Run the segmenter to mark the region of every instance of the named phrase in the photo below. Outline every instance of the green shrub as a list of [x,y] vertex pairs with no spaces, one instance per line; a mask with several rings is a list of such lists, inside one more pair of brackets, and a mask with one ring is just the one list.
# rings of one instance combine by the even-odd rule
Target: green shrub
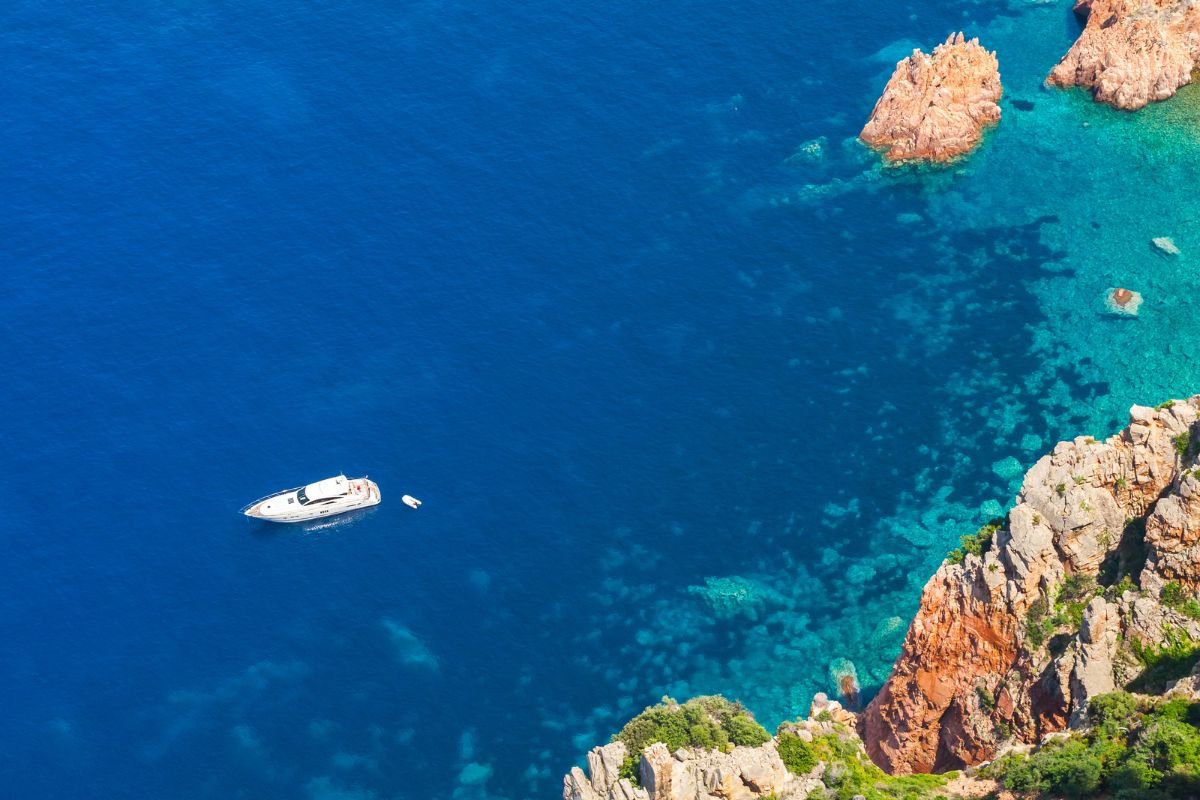
[[1089,600],[1096,594],[1097,585],[1094,576],[1077,573],[1066,577],[1060,587],[1058,595],[1060,602],[1076,602],[1082,600]]
[[1055,795],[1076,798],[1086,797],[1094,793],[1101,787],[1104,774],[1102,758],[1082,739],[1073,738],[1066,741],[1057,741],[1047,745],[1030,757],[1019,756],[1012,759],[1006,766],[1003,782],[1005,787],[1013,791]]
[[1066,577],[1057,594],[1054,606],[1055,613],[1051,621],[1051,630],[1056,627],[1065,626],[1072,630],[1076,630],[1081,626],[1083,612],[1090,599],[1101,592],[1094,577],[1081,574],[1074,574]]
[[1092,698],[1089,703],[1088,710],[1092,722],[1098,731],[1113,735],[1122,727],[1128,728],[1132,718],[1137,709],[1137,699],[1127,692],[1118,691]]
[[1041,777],[1037,770],[1033,767],[1031,758],[1023,753],[1005,756],[997,760],[984,771],[987,776],[994,776],[1008,789],[1015,792],[1041,792],[1047,789],[1040,783]]
[[1180,584],[1176,582],[1168,582],[1161,588],[1159,597],[1162,603],[1170,607],[1176,607],[1186,601],[1187,596]]
[[1126,591],[1136,591],[1137,587],[1129,575],[1124,575],[1118,582],[1106,588],[1104,592],[1105,598],[1110,601],[1118,600]]
[[1027,613],[1025,623],[1025,633],[1029,644],[1035,652],[1041,647],[1053,632],[1053,622],[1048,618],[1049,610],[1049,604],[1044,597],[1038,597],[1031,605]]
[[826,782],[829,789],[827,796],[839,800],[850,800],[858,794],[869,800],[935,800],[939,795],[938,790],[957,774],[931,775],[889,776],[869,760],[857,738],[843,738],[837,733],[817,737],[812,744],[818,759],[826,763]]
[[1165,773],[1186,765],[1200,765],[1200,733],[1192,726],[1178,720],[1167,718],[1156,718],[1140,737],[1134,749],[1135,754],[1152,769]]
[[1004,522],[1003,518],[995,518],[980,528],[976,533],[960,538],[960,547],[948,554],[947,559],[952,565],[962,563],[968,553],[981,556],[986,552],[994,537],[995,533],[1000,530]]
[[1147,667],[1154,667],[1168,660],[1187,656],[1196,652],[1196,646],[1187,631],[1167,626],[1164,630],[1164,642],[1159,646],[1147,645],[1135,638],[1131,639],[1131,647],[1136,658]]
[[1180,722],[1184,721],[1195,722],[1194,715],[1195,706],[1183,697],[1179,696],[1164,701],[1152,708],[1151,714],[1154,719],[1168,719]]
[[752,717],[745,713],[741,713],[731,718],[725,726],[729,736],[729,740],[735,745],[751,747],[756,747],[770,740],[771,736],[764,727],[755,721]]
[[1195,798],[1200,792],[1200,731],[1196,726],[1200,705],[1181,698],[1139,706],[1136,697],[1122,691],[1094,698],[1088,706],[1093,725],[1087,733],[1048,744],[1029,756],[1004,756],[984,769],[986,775],[1001,782],[1006,788],[1035,797],[1111,797],[1117,800],[1165,800]]
[[1172,439],[1175,451],[1182,459],[1187,453],[1190,446],[1190,431],[1185,431]]
[[1130,646],[1134,655],[1146,668],[1129,686],[1131,690],[1142,692],[1165,689],[1165,684],[1187,675],[1195,664],[1200,653],[1200,647],[1185,630],[1167,626],[1164,630],[1164,642],[1158,647],[1146,645],[1136,638],[1131,639]]
[[1162,774],[1150,768],[1145,762],[1137,760],[1126,760],[1115,767],[1108,781],[1109,787],[1112,791],[1114,797],[1120,800],[1144,800],[1150,796],[1151,789],[1161,780]]
[[1160,600],[1164,605],[1177,611],[1194,620],[1200,620],[1200,604],[1195,597],[1189,595],[1183,587],[1177,582],[1169,582],[1163,586],[1160,592]]
[[788,770],[797,775],[806,775],[817,765],[817,755],[812,745],[793,733],[781,733],[778,740],[778,751],[781,759]]

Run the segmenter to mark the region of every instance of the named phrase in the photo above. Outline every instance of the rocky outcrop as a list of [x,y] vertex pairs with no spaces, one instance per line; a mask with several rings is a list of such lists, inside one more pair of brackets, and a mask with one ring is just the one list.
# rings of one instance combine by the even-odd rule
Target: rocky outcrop
[[1072,700],[1069,723],[1076,728],[1086,723],[1087,702],[1090,698],[1115,691],[1118,687],[1115,675],[1116,669],[1114,665],[1121,631],[1118,607],[1101,597],[1095,597],[1085,610],[1079,635],[1071,645],[1074,649],[1067,660],[1072,663],[1069,691]]
[[[1156,408],[1132,407],[1129,427],[1104,442],[1082,437],[1059,445],[1028,472],[1015,506],[982,554],[967,554],[960,564],[944,563],[924,589],[920,606],[889,680],[860,717],[860,732],[875,763],[894,773],[941,771],[989,760],[1006,740],[1032,743],[1084,717],[1088,699],[1129,681],[1138,668],[1117,644],[1128,639],[1154,647],[1169,629],[1190,630],[1195,623],[1158,603],[1153,589],[1169,579],[1200,588],[1194,548],[1200,535],[1200,484],[1192,473],[1191,430],[1197,423],[1200,397]],[[1097,578],[1112,584],[1123,572],[1139,579],[1148,596],[1129,591],[1094,599]],[[1148,554],[1144,570],[1135,558],[1142,546],[1143,523]]]
[[1106,294],[1106,303],[1109,310],[1115,314],[1132,317],[1136,317],[1143,302],[1141,293],[1121,287],[1116,287],[1109,290]]
[[593,749],[588,757],[589,774],[575,766],[564,780],[564,800],[755,800],[773,796],[781,800],[803,800],[816,789],[825,787],[816,776],[796,776],[786,769],[773,740],[758,747],[735,747],[727,753],[717,750],[681,749],[671,753],[663,743],[653,743],[643,751],[640,764],[640,786],[635,786],[627,779],[617,779],[606,767],[625,758],[625,746],[618,742]]
[[789,770],[779,753],[779,737],[795,736],[810,744],[817,737],[837,737],[866,759],[854,729],[856,717],[838,702],[818,693],[811,704],[808,720],[784,724],[775,737],[756,747],[734,746],[728,749],[680,748],[673,752],[662,742],[654,742],[643,748],[638,769],[639,786],[620,776],[620,767],[628,755],[625,743],[618,741],[593,749],[587,756],[587,773],[575,766],[564,779],[563,800],[759,800],[765,798],[780,800],[804,800],[811,795],[823,796],[826,786],[822,779],[827,765],[817,762],[807,774],[797,774]]
[[731,752],[679,750],[672,754],[663,743],[654,743],[644,751],[642,759],[641,780],[648,797],[654,800],[691,800],[711,797],[732,800],[753,800],[770,795],[796,797],[807,796],[807,791],[798,793],[795,779],[782,763],[773,741],[759,747],[735,747]]
[[1182,86],[1188,83],[1200,52],[1200,5],[1190,0],[1076,0],[1075,12],[1086,17],[1086,24],[1078,39],[1048,77],[1048,83],[1062,87],[1078,86],[1090,89],[1097,100],[1122,109],[1133,110],[1170,97]]
[[1178,492],[1163,498],[1146,521],[1147,568],[1144,573],[1142,588],[1156,594],[1169,582],[1180,583],[1191,595],[1200,592],[1200,481],[1196,472],[1190,472],[1180,482]]
[[587,755],[588,771],[586,775],[579,767],[573,767],[564,780],[564,797],[573,800],[608,800],[612,798],[632,798],[639,797],[636,790],[627,779],[620,779],[620,768],[627,754],[626,746],[620,741],[594,748]]
[[966,154],[979,143],[984,128],[999,121],[1002,89],[996,56],[982,47],[976,39],[967,40],[960,33],[952,35],[930,55],[918,50],[898,63],[860,136],[863,142],[882,151],[885,160],[892,162],[916,161],[948,162]]

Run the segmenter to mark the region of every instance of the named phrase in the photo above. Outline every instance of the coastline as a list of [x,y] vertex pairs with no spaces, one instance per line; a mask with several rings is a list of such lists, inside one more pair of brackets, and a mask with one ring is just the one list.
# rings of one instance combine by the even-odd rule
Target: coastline
[[[1200,378],[1200,331],[1190,310],[1191,273],[1187,254],[1199,244],[1185,197],[1187,164],[1200,154],[1200,140],[1191,132],[1189,111],[1196,85],[1184,86],[1175,97],[1129,114],[1097,103],[1082,91],[1045,88],[1045,74],[1072,41],[1052,33],[1057,6],[1031,5],[967,34],[978,34],[999,52],[1006,85],[1005,120],[953,174],[906,173],[869,179],[864,186],[915,187],[930,207],[928,222],[944,238],[963,233],[984,237],[1005,226],[1030,226],[1044,254],[1040,274],[1032,268],[1027,280],[1042,317],[1031,330],[1030,358],[1017,386],[993,385],[996,395],[974,429],[969,422],[943,418],[942,432],[931,450],[959,444],[983,452],[1004,452],[1024,467],[1032,464],[1029,428],[1036,419],[1062,438],[1080,431],[1099,434],[1119,427],[1126,408],[1144,398],[1186,395]],[[932,479],[945,465],[923,471],[910,506],[885,526],[918,547],[957,539],[948,532],[985,518],[985,511],[937,493]],[[1125,326],[1106,312],[1106,292],[1127,282],[1146,288],[1149,315]],[[930,328],[931,357],[940,338],[952,335],[953,323],[924,313],[912,317],[911,324]],[[949,245],[938,272],[969,279],[975,275]],[[1151,239],[1165,235],[1182,242],[1183,258],[1167,260],[1153,250]],[[1022,185],[1031,178],[1052,185],[1080,185],[1076,193],[1045,192],[1031,200]],[[996,470],[996,485],[1016,491],[1011,472]],[[881,683],[877,667],[862,667],[871,688]],[[1129,220],[1129,197],[1140,198],[1135,221]],[[986,377],[970,374],[976,392],[988,384]],[[881,552],[895,549],[884,536],[879,538]],[[833,682],[816,682],[822,691],[834,691]],[[1024,401],[1032,393],[1042,397],[1035,405]],[[1032,106],[1032,111],[1012,106],[1014,100]],[[865,641],[872,633],[864,628],[858,635]]]

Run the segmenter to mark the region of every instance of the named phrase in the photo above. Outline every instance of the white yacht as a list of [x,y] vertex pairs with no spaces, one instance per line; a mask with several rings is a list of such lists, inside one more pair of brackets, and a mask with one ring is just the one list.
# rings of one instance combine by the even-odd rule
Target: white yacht
[[315,520],[376,505],[382,501],[377,484],[367,478],[349,479],[343,474],[300,487],[281,491],[263,498],[243,508],[242,513],[250,517],[276,522],[291,523]]

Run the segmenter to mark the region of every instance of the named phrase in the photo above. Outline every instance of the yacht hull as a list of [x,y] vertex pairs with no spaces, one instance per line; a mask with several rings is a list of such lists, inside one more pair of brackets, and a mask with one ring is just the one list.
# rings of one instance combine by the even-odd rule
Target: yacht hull
[[378,505],[381,501],[381,496],[377,483],[366,478],[347,479],[343,476],[318,483],[334,485],[335,490],[343,493],[309,499],[304,493],[306,489],[311,490],[316,484],[287,490],[265,497],[242,509],[244,516],[279,523],[299,523],[325,519]]

